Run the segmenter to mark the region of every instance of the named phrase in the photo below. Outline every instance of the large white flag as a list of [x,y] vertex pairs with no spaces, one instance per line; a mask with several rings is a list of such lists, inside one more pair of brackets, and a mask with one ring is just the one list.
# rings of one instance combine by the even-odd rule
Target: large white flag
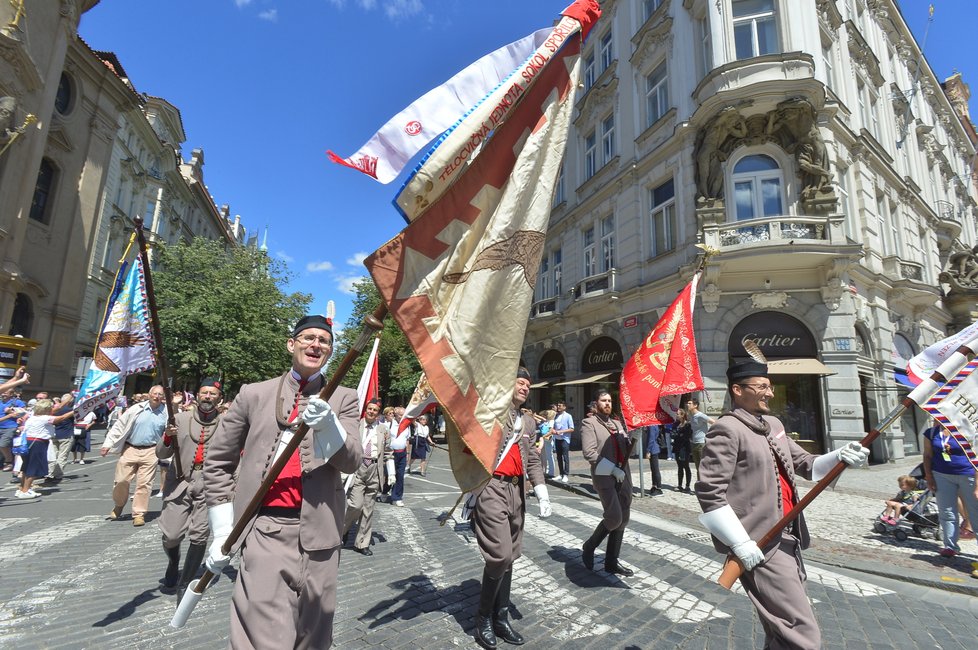
[[953,335],[931,345],[908,361],[906,371],[907,379],[909,383],[915,386],[927,378],[943,363],[945,359],[959,347],[978,335],[978,321]]

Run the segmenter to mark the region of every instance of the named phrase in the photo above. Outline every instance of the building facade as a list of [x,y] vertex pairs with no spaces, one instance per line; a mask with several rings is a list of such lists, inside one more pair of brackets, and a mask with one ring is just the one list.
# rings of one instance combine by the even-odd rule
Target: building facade
[[[973,131],[959,85],[949,83],[947,95],[925,60],[893,0],[617,0],[602,3],[603,13],[582,53],[583,83],[556,197],[522,358],[538,375],[537,407],[564,398],[579,417],[597,386],[616,391],[620,369],[677,294],[692,278],[704,247],[714,250],[700,279],[693,324],[706,388],[699,396],[703,410],[715,416],[728,407],[724,371],[732,359],[744,357],[743,339],[755,340],[769,359],[798,360],[772,379],[777,392],[771,406],[803,446],[819,451],[859,438],[897,405],[904,392],[894,380],[894,368],[927,345],[974,321],[978,275]],[[908,413],[873,451],[877,461],[919,452],[917,434],[925,423],[920,413]]]

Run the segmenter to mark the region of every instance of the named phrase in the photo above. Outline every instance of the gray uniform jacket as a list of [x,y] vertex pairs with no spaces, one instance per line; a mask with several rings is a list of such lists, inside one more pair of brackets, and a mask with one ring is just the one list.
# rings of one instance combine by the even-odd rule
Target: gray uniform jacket
[[[166,495],[178,495],[185,491],[188,485],[192,483],[200,477],[202,470],[193,470],[193,464],[199,442],[202,425],[194,419],[195,408],[190,410],[177,413],[174,418],[177,431],[177,446],[179,450],[181,468],[183,472],[183,480],[178,480],[176,474],[176,462],[171,462],[165,476],[163,491]],[[204,455],[205,459],[210,449],[211,439],[221,418],[219,413],[206,429],[204,436]],[[173,446],[165,444],[165,435],[156,445],[156,454],[159,459],[173,458],[174,454]]]
[[[288,418],[298,389],[298,382],[287,371],[279,400],[276,404],[281,377],[254,384],[244,385],[218,426],[204,464],[205,499],[209,507],[233,501],[236,522],[254,495],[272,464],[282,432],[276,413]],[[345,498],[340,472],[354,473],[362,460],[362,448],[358,434],[359,411],[357,393],[352,389],[339,386],[328,401],[347,434],[344,446],[326,462],[314,456],[312,433],[307,433],[298,449],[302,470],[302,502],[300,516],[300,539],[302,547],[308,551],[328,550],[340,546],[345,506]],[[299,405],[299,413],[304,409],[309,397],[317,395],[325,380],[320,376],[305,387]],[[235,545],[237,550],[250,532],[253,520]],[[233,477],[238,470],[237,485]]]
[[[393,458],[390,446],[391,433],[388,425],[383,423],[376,423],[374,427],[374,438],[372,444],[373,448],[377,450],[378,479],[381,487],[385,484],[387,474],[386,465],[386,461]],[[365,420],[360,420],[358,436],[360,440],[367,425]]]
[[[617,466],[621,467],[628,475],[630,474],[627,455],[628,437],[619,437],[620,453],[625,456],[623,465],[619,465],[619,458],[616,453],[615,444],[609,431],[596,416],[588,416],[582,421],[581,428],[582,453],[591,466],[592,480],[594,476],[594,469],[602,458],[607,458]],[[624,434],[625,430],[622,424],[611,418],[608,422],[608,426],[616,428],[619,433]]]
[[[794,474],[810,480],[815,456],[805,451],[786,434],[783,424],[775,417],[763,416],[764,424],[742,408],[722,414],[709,430],[695,489],[702,511],[709,512],[729,504],[741,521],[752,540],[757,541],[771,529],[784,514],[779,499],[779,481],[773,453],[768,438],[772,440],[789,464],[785,469],[794,485]],[[790,529],[800,540],[802,548],[809,547],[810,539],[804,516],[800,515]],[[726,554],[732,551],[714,536],[714,545],[717,551]],[[777,537],[765,553],[781,542]]]

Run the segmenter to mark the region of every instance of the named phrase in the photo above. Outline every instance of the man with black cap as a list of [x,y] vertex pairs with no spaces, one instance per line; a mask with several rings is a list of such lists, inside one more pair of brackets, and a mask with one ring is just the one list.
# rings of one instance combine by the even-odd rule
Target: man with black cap
[[[156,446],[156,454],[159,459],[171,459],[175,453],[174,441],[179,452],[183,477],[177,477],[177,463],[170,462],[162,485],[163,507],[158,522],[162,535],[162,544],[169,561],[162,582],[167,589],[178,585],[178,602],[204,560],[209,530],[204,499],[203,460],[209,450],[212,435],[220,419],[217,407],[222,397],[220,381],[212,378],[201,381],[196,404],[190,410],[176,413],[174,425],[166,428],[163,436]],[[181,543],[185,536],[191,540],[181,573],[179,569]]]
[[778,419],[769,415],[769,401],[774,395],[766,363],[749,361],[732,365],[727,371],[728,387],[732,408],[720,416],[709,430],[695,490],[703,512],[699,519],[713,536],[716,551],[737,556],[745,570],[740,580],[757,611],[766,634],[765,648],[821,648],[820,631],[805,589],[805,572],[800,550],[808,547],[810,540],[803,514],[767,547],[762,549],[756,544],[799,499],[793,478],[797,475],[816,481],[827,474],[840,460],[854,467],[865,463],[869,452],[857,442],[851,442],[839,449],[820,456],[808,453],[791,439]]
[[513,563],[521,554],[525,509],[524,474],[528,476],[538,501],[541,518],[549,517],[552,511],[539,456],[530,449],[535,441],[536,423],[532,415],[520,413],[519,408],[526,402],[532,381],[526,368],[519,367],[509,417],[509,424],[504,429],[503,443],[492,474],[487,483],[469,498],[475,502],[471,517],[476,538],[485,561],[485,565],[476,624],[476,640],[485,648],[493,649],[497,647],[497,636],[510,644],[519,645],[524,644],[524,637],[514,630],[508,620]]
[[292,368],[282,376],[243,387],[216,429],[204,461],[204,482],[209,521],[214,537],[206,562],[209,570],[219,575],[231,559],[221,551],[236,521],[253,497],[276,457],[283,451],[301,421],[307,423],[309,431],[265,496],[256,517],[248,525],[231,554],[241,549],[242,556],[232,599],[229,645],[234,648],[330,648],[336,602],[336,586],[345,502],[340,474],[355,472],[361,462],[363,449],[358,433],[359,412],[357,394],[350,388],[338,387],[327,402],[317,396],[326,381],[321,372],[333,350],[332,319],[314,314],[298,321],[285,345],[292,357]]
[[376,498],[384,484],[394,485],[394,463],[390,443],[390,432],[387,425],[378,421],[381,407],[381,400],[375,399],[367,403],[363,418],[360,422],[359,438],[363,447],[363,458],[360,466],[351,479],[352,483],[347,494],[346,513],[343,532],[345,538],[354,523],[358,524],[354,550],[366,556],[371,556],[372,518]]

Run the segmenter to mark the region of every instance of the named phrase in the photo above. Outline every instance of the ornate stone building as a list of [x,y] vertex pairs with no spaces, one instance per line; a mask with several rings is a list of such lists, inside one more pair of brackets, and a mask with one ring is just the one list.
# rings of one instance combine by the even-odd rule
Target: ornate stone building
[[84,358],[91,354],[108,292],[129,232],[132,216],[142,216],[151,230],[150,240],[170,242],[200,236],[222,239],[232,246],[245,242],[240,220],[230,223],[227,212],[219,210],[203,184],[203,152],[195,149],[189,163],[183,161],[179,148],[185,138],[178,110],[166,101],[137,93],[118,59],[110,52],[95,52],[76,34],[81,15],[97,4],[97,0],[57,0],[34,2],[0,2],[0,233],[0,376],[12,373],[17,364],[29,362],[33,390],[65,391],[85,369]]
[[[800,359],[775,380],[774,408],[803,445],[819,451],[856,438],[897,405],[901,392],[893,371],[908,356],[975,318],[975,297],[951,281],[978,286],[978,264],[971,250],[976,243],[973,126],[960,112],[962,89],[951,83],[948,96],[928,66],[893,0],[608,0],[583,52],[584,80],[553,211],[522,360],[539,375],[537,407],[563,397],[578,417],[596,386],[617,389],[620,368],[680,289],[690,281],[703,245],[716,250],[700,282],[694,322],[706,389],[700,397],[706,411],[715,415],[725,409],[725,370],[731,359],[744,356],[743,339],[754,339],[770,359]],[[873,451],[876,461],[918,452],[917,433],[924,425],[921,413],[909,413]]]

